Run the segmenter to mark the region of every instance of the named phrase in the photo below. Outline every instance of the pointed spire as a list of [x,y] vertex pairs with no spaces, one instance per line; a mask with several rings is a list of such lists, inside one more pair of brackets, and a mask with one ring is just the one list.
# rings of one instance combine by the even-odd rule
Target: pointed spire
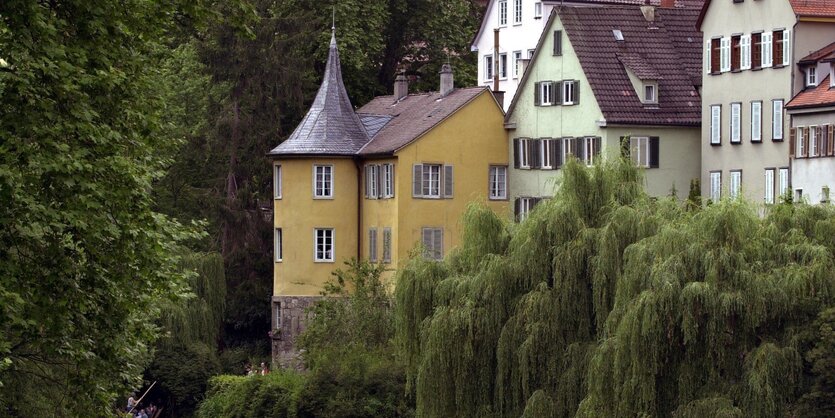
[[269,153],[276,155],[285,154],[311,154],[352,155],[368,142],[369,138],[349,99],[342,79],[340,59],[335,36],[335,9],[334,9],[331,41],[329,47],[329,53],[322,82],[313,103],[304,118],[289,137],[280,145]]

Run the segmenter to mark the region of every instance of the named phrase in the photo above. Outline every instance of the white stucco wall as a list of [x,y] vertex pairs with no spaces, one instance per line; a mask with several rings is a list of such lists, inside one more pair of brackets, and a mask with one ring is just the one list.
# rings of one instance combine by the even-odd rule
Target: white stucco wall
[[[830,201],[835,193],[835,157],[792,158],[791,165],[791,188],[795,197],[800,189],[802,193],[802,198],[812,204],[820,203],[824,196],[823,188],[828,187],[830,191]],[[823,112],[795,114],[791,115],[793,128],[803,126],[835,124],[835,109]]]

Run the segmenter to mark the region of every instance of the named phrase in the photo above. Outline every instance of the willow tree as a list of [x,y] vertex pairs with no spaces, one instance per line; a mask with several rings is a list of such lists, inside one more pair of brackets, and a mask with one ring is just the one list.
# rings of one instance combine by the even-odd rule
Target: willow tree
[[808,386],[803,354],[810,344],[806,327],[824,306],[832,304],[833,212],[827,208],[779,206],[763,219],[744,201],[724,202],[696,212],[672,199],[652,200],[641,190],[641,174],[627,162],[619,161],[591,168],[568,163],[554,198],[540,205],[525,222],[518,225],[505,224],[485,208],[471,208],[465,216],[462,247],[441,264],[415,259],[399,273],[396,291],[400,342],[405,352],[419,416],[669,416],[721,415],[773,416],[789,409]]

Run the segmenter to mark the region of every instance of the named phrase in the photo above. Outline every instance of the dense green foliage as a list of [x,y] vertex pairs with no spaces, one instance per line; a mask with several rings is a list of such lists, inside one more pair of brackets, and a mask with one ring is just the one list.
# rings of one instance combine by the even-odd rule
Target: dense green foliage
[[185,273],[178,267],[181,242],[198,238],[200,228],[184,226],[154,210],[150,191],[154,180],[160,178],[182,138],[166,125],[168,86],[157,68],[173,53],[164,42],[172,32],[203,26],[217,11],[213,2],[131,0],[115,3],[79,1],[50,2],[12,0],[0,2],[0,95],[0,289],[0,415],[33,416],[62,415],[105,416],[113,398],[124,395],[136,382],[149,357],[149,348],[157,333],[154,320],[161,300],[185,294]]
[[486,208],[472,207],[464,220],[464,240],[459,250],[440,263],[417,259],[400,272],[396,291],[399,341],[406,353],[410,381],[417,399],[417,416],[438,417],[546,417],[723,416],[770,417],[802,412],[803,405],[826,402],[831,372],[822,365],[831,360],[831,317],[823,311],[834,304],[835,210],[827,206],[776,205],[761,218],[754,207],[742,201],[721,201],[697,211],[674,200],[648,198],[640,186],[640,173],[626,161],[619,161],[588,169],[573,163],[566,165],[556,197],[539,206],[522,225],[506,225]]
[[201,404],[198,415],[202,417],[226,416],[281,417],[408,417],[413,415],[413,407],[405,396],[405,370],[397,354],[393,339],[395,330],[391,300],[379,278],[384,267],[364,262],[351,261],[347,270],[337,270],[335,280],[327,286],[324,299],[311,308],[312,318],[301,338],[300,346],[304,353],[306,372],[302,374],[284,371],[268,375],[243,377],[221,376],[211,380],[207,399]]

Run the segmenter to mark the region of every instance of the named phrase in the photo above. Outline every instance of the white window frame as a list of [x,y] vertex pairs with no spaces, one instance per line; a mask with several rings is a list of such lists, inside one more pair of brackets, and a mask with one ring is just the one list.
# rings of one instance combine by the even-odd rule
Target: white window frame
[[751,70],[751,34],[743,34],[740,38],[740,70]]
[[391,236],[392,231],[390,227],[384,227],[382,235],[383,235],[383,244],[382,263],[390,263],[392,259],[392,253],[391,249],[392,241],[392,234]]
[[[329,262],[332,263],[335,259],[335,230],[332,228],[314,228],[314,262],[321,263]],[[322,251],[318,250],[321,244]]]
[[[422,164],[422,170],[421,189],[423,198],[440,199],[441,197],[441,186],[442,188],[441,180],[443,165],[441,164]],[[437,169],[437,173],[432,172]]]
[[380,195],[380,191],[378,190],[379,178],[380,174],[379,165],[373,164],[368,164],[365,169],[366,175],[366,199],[377,199]]
[[712,202],[717,203],[721,198],[721,171],[713,171],[709,173],[710,183],[710,198]]
[[[554,104],[552,88],[552,82],[549,81],[539,82],[540,90],[540,106],[550,106]],[[547,96],[547,101],[545,100]]]
[[513,59],[513,78],[515,79],[520,77],[521,75],[520,68],[522,57],[522,52],[523,51],[519,50],[517,51],[513,51],[512,55]]
[[776,99],[772,101],[772,140],[783,140],[784,135],[783,128],[783,99]]
[[741,143],[741,103],[737,102],[735,103],[731,103],[730,138],[730,143]]
[[721,105],[710,105],[711,114],[710,135],[710,145],[721,145]]
[[817,85],[816,79],[817,79],[816,75],[817,65],[812,65],[807,67],[806,71],[805,83],[806,87],[813,87]]
[[519,156],[519,168],[523,168],[527,169],[531,168],[530,162],[528,158],[528,154],[527,151],[529,146],[530,146],[528,142],[532,140],[528,138],[519,138],[518,145],[519,149],[516,150]]
[[806,153],[804,137],[804,127],[797,127],[796,130],[795,147],[796,145],[795,152],[795,158],[801,158],[806,156]]
[[485,70],[484,72],[485,76],[485,81],[491,81],[493,78],[493,73],[494,67],[493,56],[492,54],[488,54],[483,57],[483,62]]
[[499,53],[499,76],[500,80],[506,80],[508,76],[508,53]]
[[542,2],[539,2],[539,1],[534,3],[534,18],[541,18],[542,16]]
[[775,168],[769,168],[765,170],[764,203],[769,204],[773,204],[775,201]]
[[762,101],[751,101],[751,142],[762,142]]
[[657,92],[658,88],[656,84],[652,83],[645,83],[644,86],[644,92],[643,103],[657,103],[658,101]]
[[817,126],[808,126],[808,149],[809,147],[808,157],[817,157],[820,155],[820,151],[817,146],[817,131],[816,133]]
[[568,137],[564,138],[561,138],[562,143],[561,144],[561,159],[563,164],[567,162],[569,157],[575,155],[574,144],[575,142],[573,137]]
[[313,195],[314,199],[333,199],[334,195],[334,169],[333,165],[324,165],[314,164],[313,169]]
[[551,148],[553,144],[551,140],[547,138],[544,138],[539,141],[540,145],[538,151],[540,158],[540,168],[545,169],[552,169],[556,167],[556,162],[550,160],[552,156]]
[[279,164],[274,164],[274,176],[273,180],[274,192],[274,199],[278,200],[282,198],[282,166]]
[[773,32],[763,32],[761,36],[761,67],[764,68],[772,67],[773,63]]
[[778,169],[779,179],[779,196],[783,196],[787,193],[791,186],[789,179],[789,168],[783,167]]
[[536,205],[536,198],[532,197],[520,197],[519,200],[520,200],[518,218],[519,216],[519,222],[523,222],[530,214],[530,213]]
[[[438,261],[443,260],[443,227],[423,227],[421,230],[421,242],[424,248],[424,257],[429,259]],[[434,244],[438,234],[440,234],[441,248],[435,248]],[[427,231],[431,236],[428,243],[427,242],[426,237]]]
[[742,174],[742,170],[730,170],[729,195],[731,199],[735,199],[739,197],[741,190]]
[[489,168],[489,200],[507,200],[507,166],[491,165]]
[[649,137],[644,136],[642,137],[637,137],[633,136],[629,138],[630,158],[638,167],[649,168],[650,164],[650,142]]
[[382,171],[383,179],[382,183],[383,187],[382,193],[384,198],[394,198],[394,164],[388,163],[382,165]]
[[369,228],[369,262],[377,262],[377,228]]
[[576,81],[572,80],[566,80],[561,82],[562,89],[562,105],[574,105],[576,102],[576,87],[575,85]]
[[274,262],[283,262],[283,233],[282,228],[274,228]]
[[593,166],[595,158],[594,151],[594,147],[595,137],[583,137],[582,143],[584,148],[584,161],[585,165],[589,166]]
[[507,17],[508,11],[507,4],[507,0],[499,0],[497,3],[498,25],[500,27],[507,27]]
[[514,0],[514,25],[521,25],[522,23],[522,0]]

